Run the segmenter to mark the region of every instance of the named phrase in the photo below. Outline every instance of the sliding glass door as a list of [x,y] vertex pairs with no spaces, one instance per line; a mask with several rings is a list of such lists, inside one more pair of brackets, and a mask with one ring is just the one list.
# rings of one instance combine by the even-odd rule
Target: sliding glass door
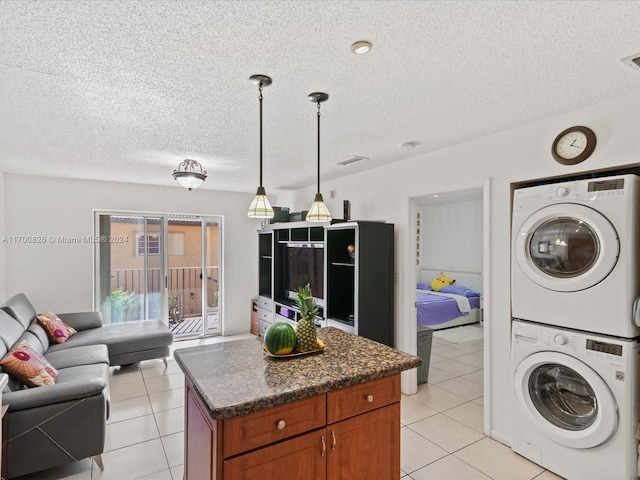
[[182,215],[168,215],[168,267],[169,323],[175,334],[180,335],[220,333],[221,329],[220,318],[221,282],[221,217]]
[[221,260],[222,242],[222,218],[214,216],[96,212],[96,235],[104,240],[96,244],[96,307],[102,312],[105,323],[158,319],[163,320],[177,337],[215,334],[221,332],[222,312],[221,308],[222,292]]

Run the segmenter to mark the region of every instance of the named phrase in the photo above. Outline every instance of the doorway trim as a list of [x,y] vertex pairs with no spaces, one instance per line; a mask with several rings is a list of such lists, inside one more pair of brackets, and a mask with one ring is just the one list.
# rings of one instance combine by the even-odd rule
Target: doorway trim
[[[490,388],[491,358],[489,354],[491,347],[491,325],[492,321],[491,308],[492,299],[490,278],[491,212],[490,204],[491,200],[491,178],[485,178],[459,184],[453,184],[445,186],[435,186],[431,189],[407,198],[409,215],[408,224],[409,228],[404,243],[404,271],[409,274],[405,276],[403,302],[406,309],[399,330],[405,350],[416,355],[417,349],[417,332],[416,289],[410,287],[415,284],[418,277],[418,266],[415,260],[415,241],[417,205],[417,198],[431,195],[451,193],[467,190],[482,189],[483,213],[483,300],[484,320],[483,325],[484,333],[483,338],[484,342],[483,359],[484,368],[483,375],[483,406],[484,434],[489,437],[491,431]],[[402,392],[410,395],[417,393],[417,368],[402,373]]]

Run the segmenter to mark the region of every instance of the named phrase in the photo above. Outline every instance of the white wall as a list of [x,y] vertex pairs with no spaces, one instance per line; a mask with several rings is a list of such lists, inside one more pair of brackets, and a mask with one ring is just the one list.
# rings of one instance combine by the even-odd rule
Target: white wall
[[455,278],[455,271],[482,272],[483,250],[482,234],[483,230],[483,205],[481,199],[421,206],[417,209],[420,214],[420,268],[443,271],[448,276]]
[[[485,320],[490,348],[485,349],[485,369],[489,369],[490,381],[487,393],[491,436],[508,444],[510,440],[511,419],[510,414],[510,241],[511,183],[546,177],[564,176],[592,170],[606,169],[626,165],[640,165],[640,146],[637,141],[637,127],[640,123],[640,94],[607,102],[585,109],[509,130],[348,177],[322,182],[320,191],[336,190],[335,198],[324,197],[328,207],[335,217],[341,217],[343,199],[352,200],[352,219],[384,219],[396,225],[396,268],[400,281],[396,286],[396,347],[409,352],[415,352],[415,314],[413,305],[415,276],[415,240],[411,227],[410,198],[432,193],[476,187],[490,179],[490,194],[487,205],[490,220],[488,254],[488,267],[485,272]],[[585,125],[591,127],[598,137],[596,150],[591,158],[579,165],[565,166],[555,163],[550,154],[551,143],[559,132],[572,125]],[[314,187],[296,193],[294,210],[303,209],[313,196]]]
[[6,204],[4,188],[5,182],[4,173],[0,170],[0,201],[1,199],[0,208],[0,299],[6,298],[5,285],[5,251],[6,251],[5,246],[6,239],[4,239],[5,233],[5,206]]
[[[0,217],[0,234],[3,223],[5,236],[74,236],[93,235],[93,209],[220,215],[224,217],[223,266],[225,275],[224,306],[224,334],[243,333],[250,330],[250,300],[257,292],[257,231],[261,220],[249,219],[245,213],[254,194],[196,190],[189,192],[183,188],[4,174],[4,203]],[[38,244],[5,244],[6,270],[2,267],[0,277],[7,283],[2,299],[23,291],[38,310],[50,310],[56,312],[93,310],[93,244],[58,244],[48,240]]]

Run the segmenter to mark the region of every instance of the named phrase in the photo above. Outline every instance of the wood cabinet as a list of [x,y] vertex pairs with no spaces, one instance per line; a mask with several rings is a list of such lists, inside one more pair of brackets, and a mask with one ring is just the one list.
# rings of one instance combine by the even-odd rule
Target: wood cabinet
[[251,318],[250,316],[251,322],[250,333],[255,335],[259,335],[259,328],[258,305],[258,299],[254,297],[251,301]]
[[391,405],[342,421],[327,427],[327,439],[329,446],[327,458],[327,479],[335,480],[378,479],[389,479],[400,478],[400,407],[399,402]]
[[400,479],[400,374],[341,389],[225,420],[214,420],[206,414],[206,408],[188,382],[186,390],[185,480],[255,480],[280,480],[284,478],[301,478],[313,480],[337,479],[352,480],[377,478]]
[[287,478],[292,478],[310,480],[326,480],[326,464],[325,457],[321,454],[322,448],[321,431],[317,431],[298,436],[283,442],[271,445],[231,459],[224,462],[224,474],[222,478],[226,480],[281,480]]

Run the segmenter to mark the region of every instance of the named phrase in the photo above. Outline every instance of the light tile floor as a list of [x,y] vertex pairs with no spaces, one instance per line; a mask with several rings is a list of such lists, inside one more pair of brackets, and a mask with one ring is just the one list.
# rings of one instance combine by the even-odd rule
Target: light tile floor
[[[515,480],[556,480],[560,478],[512,452],[510,448],[483,435],[483,341],[454,344],[434,337],[428,384],[421,385],[416,395],[401,397],[401,476],[403,480],[472,480],[476,479]],[[107,425],[105,452],[103,456],[105,469],[102,473],[89,459],[19,478],[22,480],[181,480],[183,476],[184,414],[184,377],[172,357],[167,367],[159,360],[146,361],[126,367],[113,367],[111,374],[111,415]],[[218,337],[174,343],[174,349],[197,345],[253,337],[249,334],[230,337]]]

